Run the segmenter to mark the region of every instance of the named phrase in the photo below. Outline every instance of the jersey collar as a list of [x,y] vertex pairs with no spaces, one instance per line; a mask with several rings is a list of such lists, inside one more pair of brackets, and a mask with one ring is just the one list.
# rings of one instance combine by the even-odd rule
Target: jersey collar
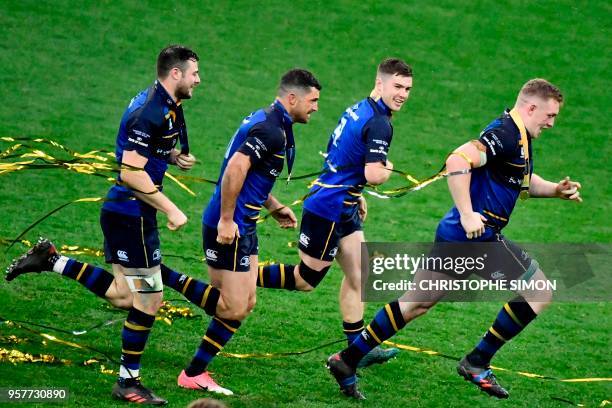
[[171,108],[177,108],[181,104],[180,100],[175,103],[173,99],[168,92],[164,87],[159,81],[160,80],[156,80],[154,84],[154,87],[166,105]]
[[373,99],[369,97],[380,113],[382,113],[388,116],[392,116],[392,112],[388,106],[383,102],[382,98]]

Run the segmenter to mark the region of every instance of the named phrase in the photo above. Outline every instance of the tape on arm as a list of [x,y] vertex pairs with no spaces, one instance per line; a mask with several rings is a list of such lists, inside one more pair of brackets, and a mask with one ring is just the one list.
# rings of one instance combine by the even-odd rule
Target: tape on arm
[[465,154],[465,153],[457,151],[456,151],[449,153],[449,157],[451,155],[457,155],[463,158],[468,164],[470,168],[473,168],[473,162],[470,157]]
[[479,167],[480,167],[484,166],[487,162],[486,147],[478,140],[471,140],[470,143],[472,144],[478,149],[479,153],[480,164]]

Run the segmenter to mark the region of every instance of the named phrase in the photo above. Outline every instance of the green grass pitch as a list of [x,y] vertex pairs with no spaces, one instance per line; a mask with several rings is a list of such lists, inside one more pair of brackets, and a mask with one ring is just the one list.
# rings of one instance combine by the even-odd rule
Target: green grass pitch
[[[199,52],[202,83],[185,107],[192,148],[200,163],[191,174],[216,179],[224,148],[243,116],[272,102],[280,74],[295,65],[313,70],[323,85],[319,109],[308,126],[296,126],[297,156],[294,175],[318,170],[322,162],[319,155],[343,110],[370,92],[377,63],[386,55],[404,58],[414,67],[414,87],[408,102],[394,120],[395,134],[390,156],[396,167],[423,179],[437,171],[448,151],[470,139],[506,107],[511,106],[519,87],[531,77],[545,77],[560,87],[567,99],[555,126],[534,143],[535,172],[553,181],[569,175],[582,182],[584,204],[532,199],[518,204],[506,234],[517,242],[610,243],[610,153],[609,109],[610,29],[612,8],[608,2],[448,1],[397,2],[317,1],[269,2],[149,1],[0,1],[0,136],[33,136],[50,138],[80,152],[96,149],[112,150],[120,117],[130,98],[153,81],[156,53],[168,43],[185,43]],[[533,379],[510,372],[497,373],[512,395],[508,401],[492,400],[455,375],[454,361],[405,351],[394,362],[362,371],[361,385],[369,399],[360,405],[344,399],[324,367],[325,357],[339,347],[333,346],[298,357],[259,360],[217,358],[211,367],[220,383],[237,393],[224,401],[232,407],[319,407],[380,406],[457,407],[480,406],[528,407],[569,406],[554,396],[592,407],[612,398],[611,383],[566,383]],[[563,378],[612,377],[610,303],[557,303],[499,353],[493,364],[505,368]],[[231,352],[277,352],[305,349],[343,336],[336,297],[342,272],[335,265],[317,290],[309,294],[259,290],[257,307],[225,350]],[[74,281],[46,274],[22,277],[10,284],[0,281],[0,316],[74,329],[119,316]],[[114,377],[78,364],[96,353],[69,348],[0,324],[0,339],[12,334],[32,339],[24,344],[0,343],[0,347],[49,354],[74,361],[72,366],[0,363],[0,387],[69,387],[69,406],[124,406],[109,399]],[[60,170],[24,171],[0,176],[0,238],[12,238],[42,214],[71,199],[104,195],[109,185],[105,180]],[[370,199],[365,235],[371,241],[430,242],[438,221],[452,203],[443,180],[419,192],[394,200]],[[501,305],[497,303],[461,304],[442,304],[405,328],[393,341],[459,356],[470,350],[491,323]],[[157,322],[142,360],[145,383],[179,408],[200,395],[177,387],[175,379],[196,348],[209,317],[177,321],[171,326]],[[59,243],[101,248],[102,237],[98,224],[99,203],[73,205],[49,218],[25,237],[32,240],[42,234]],[[189,184],[198,194],[194,199],[168,181],[166,191],[191,219],[181,232],[161,231],[164,254],[201,255],[200,216],[213,188],[206,184]],[[260,226],[260,258],[295,262],[297,254],[286,242],[297,240],[295,232],[279,230],[270,221]],[[120,325],[112,325],[79,337],[59,336],[120,356]],[[306,193],[306,182],[277,183],[274,193],[286,203]],[[169,257],[168,265],[205,279],[203,264]],[[6,253],[1,247],[0,264],[3,268],[23,249],[17,245]],[[366,313],[367,322],[382,304],[369,304]],[[102,263],[101,258],[83,257],[87,262]],[[181,296],[169,290],[166,298],[175,299]],[[397,177],[389,185],[403,184]],[[0,151],[11,145],[0,142]]]

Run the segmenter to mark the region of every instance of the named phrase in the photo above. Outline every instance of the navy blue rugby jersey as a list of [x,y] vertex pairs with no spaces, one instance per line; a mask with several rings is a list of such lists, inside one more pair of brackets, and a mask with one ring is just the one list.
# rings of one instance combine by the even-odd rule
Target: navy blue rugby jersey
[[[519,196],[525,170],[526,162],[519,129],[507,110],[503,115],[492,122],[481,132],[479,139],[486,148],[487,162],[484,166],[472,170],[470,192],[473,210],[480,213],[486,218],[486,231],[478,240],[488,240],[503,229],[507,224]],[[468,241],[464,230],[460,223],[460,216],[457,208],[453,207],[443,218],[438,227],[437,236],[443,240],[456,241]],[[531,147],[531,138],[527,132],[529,155],[529,175],[533,173],[533,159]]]
[[330,138],[327,148],[327,153],[322,173],[312,187],[310,196],[305,200],[304,208],[326,219],[337,222],[351,217],[358,208],[358,201],[366,182],[364,172],[366,163],[381,162],[386,165],[388,151],[392,140],[393,130],[390,120],[391,112],[381,99],[375,101],[369,97],[346,109]]
[[[121,164],[124,151],[135,151],[148,159],[144,169],[161,192],[164,175],[167,169],[171,151],[180,139],[187,140],[187,131],[181,103],[175,103],[161,84],[157,80],[152,86],[141,92],[132,99],[121,120],[116,142],[115,154],[117,162]],[[117,182],[108,192],[106,201],[103,206],[103,210],[115,212],[133,216],[155,217],[156,210],[152,207],[135,197],[133,191],[126,186],[122,185],[120,175],[118,175]]]
[[220,173],[215,190],[203,214],[203,223],[209,227],[216,228],[220,218],[221,200],[221,182],[228,163],[233,154],[238,151],[249,156],[251,161],[251,165],[241,190],[238,196],[234,213],[234,221],[238,226],[241,234],[248,234],[256,231],[256,223],[264,203],[267,199],[277,178],[283,170],[288,137],[292,140],[292,120],[283,106],[279,101],[275,101],[270,107],[255,112],[246,117],[230,141],[222,164]]

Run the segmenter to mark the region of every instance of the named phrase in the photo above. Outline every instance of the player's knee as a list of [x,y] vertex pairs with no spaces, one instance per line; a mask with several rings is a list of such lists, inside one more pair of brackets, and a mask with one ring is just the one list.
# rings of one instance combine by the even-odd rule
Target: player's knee
[[303,279],[299,273],[299,269],[298,268],[298,272],[296,275],[295,286],[296,290],[304,292],[310,292],[315,289]]
[[[299,265],[299,275],[306,285],[300,285],[305,289],[299,288],[299,290],[305,291],[310,291],[314,289],[322,281],[325,276],[331,265],[324,267],[320,270],[318,270],[311,268],[302,261],[301,261]],[[296,283],[296,289],[297,287],[297,281]]]
[[128,310],[132,307],[133,303],[133,299],[131,295],[130,296],[107,298],[110,304],[116,307],[121,309]]
[[246,306],[239,309],[232,309],[224,312],[218,315],[223,318],[231,320],[243,321],[250,313],[250,311],[246,305],[244,305]]
[[538,293],[538,297],[543,308],[547,307],[548,306],[552,303],[553,299],[553,291],[550,289],[545,289]]
[[[255,305],[255,298],[246,300],[244,298],[240,299],[235,299],[227,296],[223,296],[223,292],[221,292],[220,300],[217,306],[217,314],[218,316],[226,319],[243,321]],[[251,309],[248,307],[252,305]]]
[[251,313],[254,308],[256,304],[256,296],[254,295],[250,297],[247,304],[247,315]]
[[419,302],[414,305],[414,307],[409,311],[411,312],[409,318],[412,319],[418,317],[419,317],[425,314],[432,308],[435,303],[431,302]]

